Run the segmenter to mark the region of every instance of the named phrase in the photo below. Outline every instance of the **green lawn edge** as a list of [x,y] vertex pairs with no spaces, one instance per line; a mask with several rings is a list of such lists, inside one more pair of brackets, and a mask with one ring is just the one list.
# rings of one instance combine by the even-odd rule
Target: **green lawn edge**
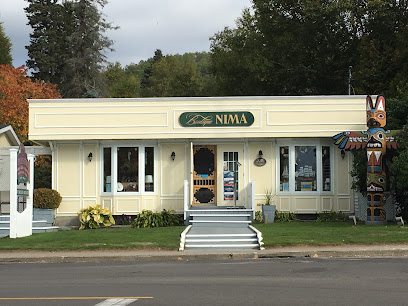
[[[180,236],[186,226],[173,226],[161,228],[145,228],[137,229],[129,227],[118,227],[82,230],[73,230],[34,234],[27,237],[12,239],[5,237],[0,239],[0,251],[17,250],[32,250],[51,251],[121,249],[144,249],[177,250],[180,242]],[[408,243],[408,228],[401,228],[395,224],[390,224],[383,226],[367,226],[362,223],[352,227],[346,222],[278,222],[267,224],[253,222],[253,226],[262,232],[264,247],[269,248],[281,246],[314,245],[383,244]]]

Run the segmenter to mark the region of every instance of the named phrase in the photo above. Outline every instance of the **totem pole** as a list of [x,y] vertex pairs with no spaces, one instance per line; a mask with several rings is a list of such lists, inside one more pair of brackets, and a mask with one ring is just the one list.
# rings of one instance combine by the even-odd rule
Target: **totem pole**
[[383,207],[386,201],[384,194],[386,186],[386,175],[383,162],[383,158],[386,153],[386,148],[396,148],[397,144],[395,140],[395,135],[399,132],[398,130],[386,131],[383,129],[386,124],[385,99],[383,96],[377,96],[375,106],[370,96],[367,96],[366,100],[367,110],[367,121],[368,131],[363,131],[343,132],[333,136],[336,145],[343,150],[353,150],[366,148],[367,154],[367,215],[366,224],[386,224],[386,213]]

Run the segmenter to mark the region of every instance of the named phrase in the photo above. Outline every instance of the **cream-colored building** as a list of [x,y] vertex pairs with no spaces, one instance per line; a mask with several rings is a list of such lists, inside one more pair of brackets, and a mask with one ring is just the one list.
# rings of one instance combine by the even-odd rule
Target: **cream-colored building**
[[52,187],[59,191],[63,199],[56,217],[73,217],[83,207],[98,204],[110,208],[114,215],[134,215],[144,210],[160,211],[164,209],[187,212],[193,208],[216,207],[243,207],[250,210],[258,210],[265,199],[265,193],[271,193],[277,210],[285,212],[308,213],[312,214],[324,211],[340,211],[353,213],[354,207],[350,173],[352,162],[351,154],[347,153],[343,156],[333,144],[332,136],[343,131],[366,130],[365,96],[309,96],[305,97],[234,97],[186,98],[84,99],[29,100],[29,140],[51,147],[53,160]]

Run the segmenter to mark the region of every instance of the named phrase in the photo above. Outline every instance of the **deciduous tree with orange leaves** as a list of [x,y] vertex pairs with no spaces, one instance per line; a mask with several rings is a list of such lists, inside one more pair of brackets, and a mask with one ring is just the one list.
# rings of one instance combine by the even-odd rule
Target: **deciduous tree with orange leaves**
[[27,69],[23,66],[15,68],[9,65],[0,65],[0,124],[8,124],[12,126],[20,140],[20,141],[25,142],[28,138],[28,125],[29,115],[27,99],[44,99],[61,98],[60,92],[56,89],[56,85],[36,80],[33,80],[27,76]]

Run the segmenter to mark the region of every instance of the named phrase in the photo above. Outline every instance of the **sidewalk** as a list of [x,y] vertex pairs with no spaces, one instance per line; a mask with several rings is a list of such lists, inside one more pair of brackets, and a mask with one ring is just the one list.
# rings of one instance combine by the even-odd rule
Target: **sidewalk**
[[159,261],[168,260],[172,261],[209,260],[246,259],[281,258],[301,257],[322,258],[355,258],[378,257],[408,257],[408,243],[404,244],[358,245],[322,246],[304,246],[282,247],[269,248],[265,250],[191,250],[182,251],[152,250],[106,250],[84,251],[60,251],[56,252],[40,251],[0,251],[0,263],[28,263],[41,262],[45,263],[70,262],[114,262],[137,261]]

